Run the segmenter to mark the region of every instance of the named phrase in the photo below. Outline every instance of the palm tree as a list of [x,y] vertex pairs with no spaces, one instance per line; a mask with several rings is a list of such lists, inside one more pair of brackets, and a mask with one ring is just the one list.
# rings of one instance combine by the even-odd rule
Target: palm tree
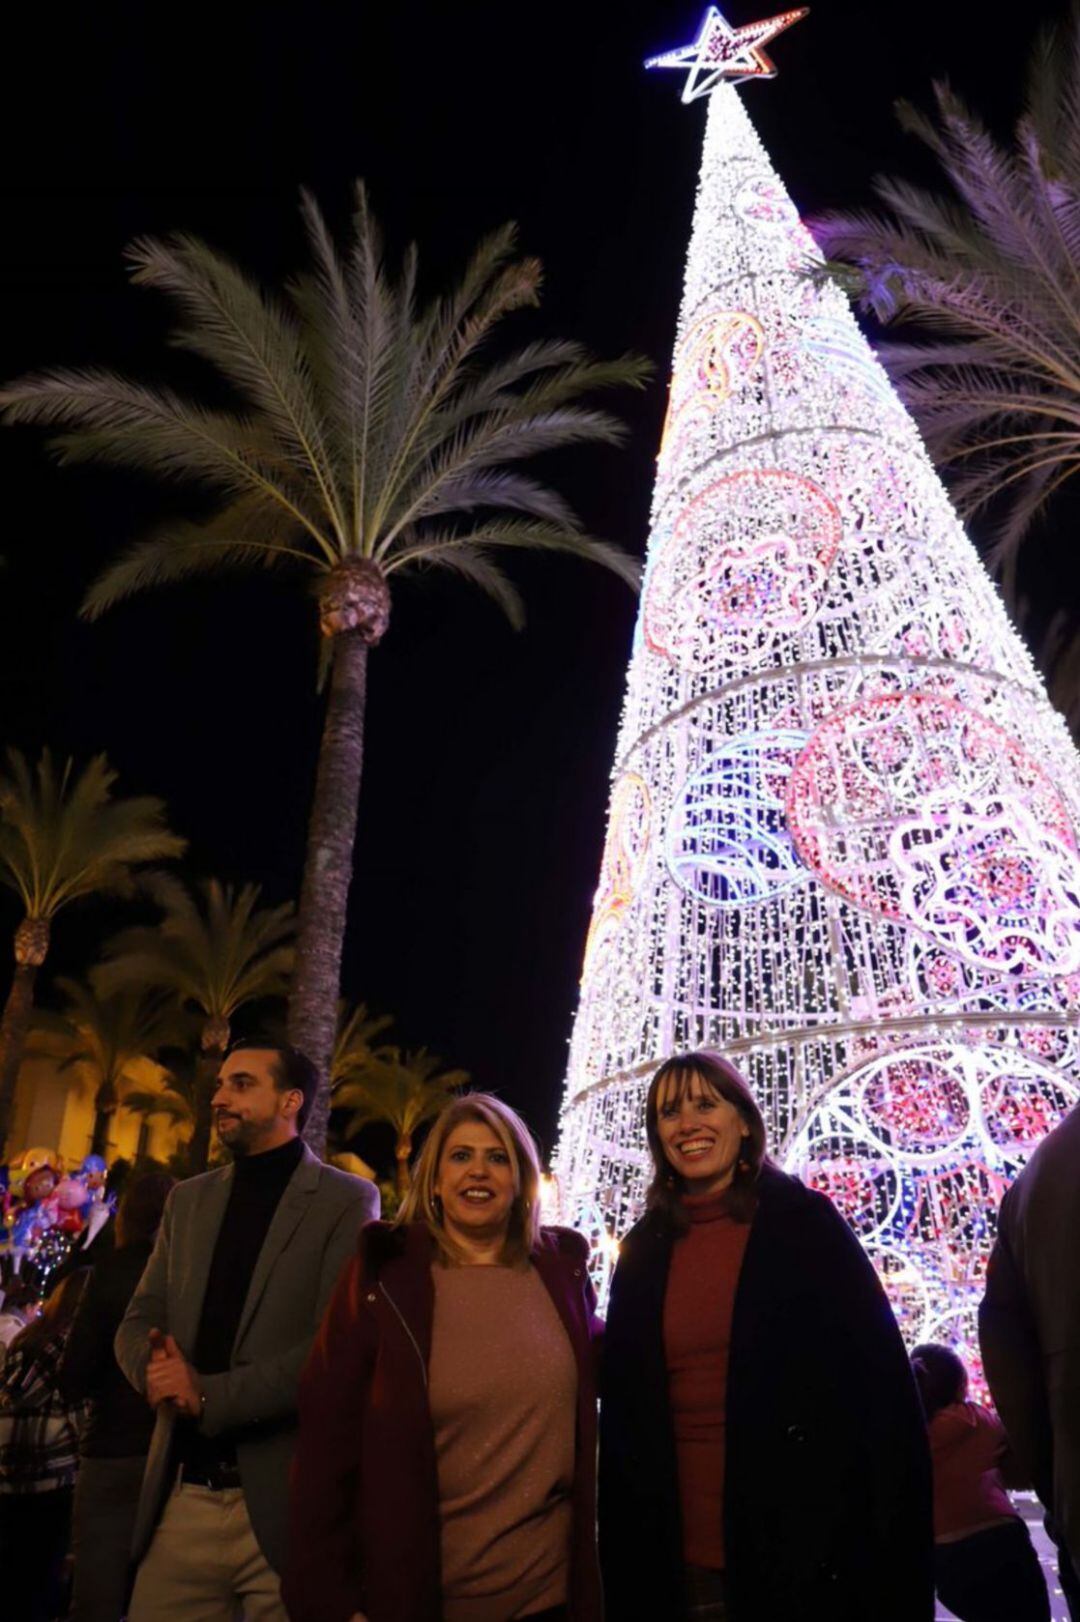
[[67,1004],[60,1016],[44,1011],[35,1022],[38,1030],[50,1037],[50,1049],[58,1052],[63,1070],[80,1064],[93,1075],[95,1087],[95,1114],[90,1153],[105,1154],[110,1118],[121,1104],[127,1106],[128,1094],[140,1088],[139,1061],[155,1062],[162,1048],[183,1045],[187,1032],[173,1000],[165,993],[128,988],[103,995],[90,985],[62,976],[55,981]]
[[[192,1122],[194,1118],[192,1103],[186,1092],[171,1084],[176,1078],[170,1071],[169,1079],[160,1089],[134,1088],[127,1090],[120,1101],[120,1107],[140,1117],[139,1137],[136,1152],[136,1159],[142,1159],[148,1152],[150,1121],[155,1116],[165,1116],[176,1125]],[[186,1152],[178,1151],[174,1159],[180,1163],[185,1175],[188,1169]]]
[[[1080,467],[1080,9],[1067,22],[1040,35],[1030,63],[1025,106],[1010,148],[1001,144],[945,84],[935,84],[936,118],[901,102],[899,119],[934,155],[951,194],[935,193],[900,179],[880,178],[874,188],[889,213],[835,213],[813,222],[814,234],[838,277],[879,320],[926,328],[926,341],[890,342],[880,351],[940,466],[950,471],[950,487],[968,516],[991,503],[998,513],[988,554],[1013,608],[1017,607],[1017,559],[1032,526],[1051,498]],[[1077,663],[1078,620],[1073,606],[1058,618],[1047,651],[1055,663],[1054,695],[1075,724],[1080,723],[1080,690],[1071,678]]]
[[302,196],[312,267],[273,297],[212,248],[188,236],[138,241],[129,252],[136,282],[163,290],[180,310],[173,341],[216,368],[240,401],[236,411],[198,407],[164,387],[135,384],[105,370],[58,370],[23,379],[0,391],[6,421],[62,429],[55,443],[62,459],[108,463],[194,483],[219,497],[218,509],[198,523],[168,522],[107,568],[90,589],[82,611],[92,619],[136,591],[227,568],[286,565],[314,580],[327,698],[300,901],[297,965],[289,1007],[289,1036],[315,1061],[326,1084],[308,1122],[308,1138],[320,1149],[325,1139],[329,1074],[362,768],[368,655],[388,630],[392,578],[439,569],[483,590],[517,626],[523,619],[522,599],[497,562],[497,554],[521,549],[561,551],[602,564],[633,584],[638,565],[619,548],[587,535],[560,494],[514,467],[535,454],[587,441],[618,443],[624,432],[612,415],[579,402],[590,390],[644,382],[649,365],[633,356],[601,363],[570,342],[539,339],[500,359],[483,359],[482,348],[506,316],[538,301],[542,267],[534,258],[515,258],[515,229],[509,225],[480,242],[456,288],[422,309],[417,302],[417,257],[410,247],[396,279],[385,268],[380,232],[358,183],[351,240],[339,251],[313,198]]
[[333,1105],[351,1111],[346,1135],[351,1136],[369,1123],[388,1123],[395,1133],[396,1184],[398,1195],[403,1197],[410,1187],[410,1163],[414,1136],[419,1127],[436,1115],[454,1092],[469,1083],[466,1071],[445,1069],[443,1061],[423,1048],[407,1053],[392,1047],[377,1055],[370,1055],[341,1077],[333,1093]]
[[0,1025],[0,1149],[9,1132],[15,1087],[33,1007],[35,980],[47,956],[54,917],[66,906],[89,895],[129,895],[135,867],[182,854],[187,842],[168,831],[164,802],[149,796],[115,798],[112,791],[117,778],[102,755],[93,758],[80,773],[69,758],[58,772],[47,749],[33,769],[19,750],[8,750],[6,772],[0,774],[0,881],[17,894],[24,914],[14,934],[15,971]]
[[372,1062],[386,1057],[390,1051],[386,1046],[374,1047],[373,1040],[393,1024],[392,1016],[372,1014],[363,1001],[350,1008],[344,1001],[339,1005],[337,1030],[330,1068],[331,1089],[351,1077],[355,1077]]
[[165,874],[147,881],[146,890],[164,913],[158,925],[129,927],[113,940],[97,973],[99,985],[107,992],[142,986],[168,991],[181,1006],[201,1015],[200,1047],[202,1056],[194,1103],[195,1127],[189,1150],[193,1171],[205,1169],[210,1141],[210,1103],[220,1065],[230,1038],[232,1016],[245,1003],[285,996],[293,961],[294,910],[292,904],[259,908],[260,887],[247,883],[239,891],[214,879],[204,881],[194,890]]

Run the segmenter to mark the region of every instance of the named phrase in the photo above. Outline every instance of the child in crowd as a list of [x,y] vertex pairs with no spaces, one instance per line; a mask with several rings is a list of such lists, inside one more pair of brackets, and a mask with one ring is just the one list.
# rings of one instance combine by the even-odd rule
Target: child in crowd
[[1000,1422],[991,1410],[967,1400],[968,1376],[962,1360],[946,1346],[929,1343],[916,1347],[910,1357],[927,1419],[933,1468],[936,1589],[940,1600],[962,1622],[1050,1622],[1050,1606],[1044,1577],[1025,1522],[1012,1506],[1004,1481],[1009,1462],[1008,1438]]

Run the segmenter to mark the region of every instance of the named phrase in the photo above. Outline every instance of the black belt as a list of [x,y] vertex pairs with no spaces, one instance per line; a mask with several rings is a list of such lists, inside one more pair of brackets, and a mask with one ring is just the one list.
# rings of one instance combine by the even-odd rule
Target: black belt
[[237,1465],[233,1463],[221,1463],[208,1466],[190,1466],[186,1464],[181,1465],[179,1477],[181,1484],[202,1486],[214,1491],[221,1491],[242,1488],[241,1476]]

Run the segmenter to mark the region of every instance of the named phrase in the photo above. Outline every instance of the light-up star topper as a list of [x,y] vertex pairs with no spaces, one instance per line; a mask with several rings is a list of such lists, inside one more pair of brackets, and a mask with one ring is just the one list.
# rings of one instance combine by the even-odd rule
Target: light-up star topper
[[690,44],[645,61],[646,68],[685,68],[690,71],[680,99],[685,103],[710,94],[721,81],[739,83],[749,79],[775,77],[777,69],[762,47],[770,40],[806,15],[808,7],[791,10],[759,22],[733,28],[715,6],[710,5],[705,13],[696,40]]

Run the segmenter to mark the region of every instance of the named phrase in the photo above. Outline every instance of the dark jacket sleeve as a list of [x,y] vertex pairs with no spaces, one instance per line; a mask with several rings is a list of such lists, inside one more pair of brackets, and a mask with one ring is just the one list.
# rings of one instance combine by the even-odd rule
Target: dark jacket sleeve
[[292,1622],[347,1622],[360,1608],[360,1574],[358,1508],[363,1419],[374,1360],[374,1336],[362,1304],[366,1288],[360,1254],[348,1261],[334,1290],[299,1380],[299,1428],[291,1475],[289,1549],[282,1589],[283,1599]]
[[1052,1502],[1053,1483],[1051,1427],[1045,1393],[1040,1348],[1023,1283],[1008,1243],[1006,1228],[1000,1228],[988,1265],[985,1293],[979,1312],[979,1336],[985,1374],[995,1406],[1005,1427],[1017,1471],[1031,1482],[1044,1504]]
[[867,1256],[847,1224],[823,1195],[811,1195],[806,1212],[808,1235],[812,1232],[822,1279],[828,1281],[825,1324],[835,1357],[840,1360],[857,1413],[870,1475],[865,1484],[876,1569],[888,1575],[876,1599],[875,1622],[930,1622],[935,1613],[933,1566],[932,1479],[925,1420],[904,1344],[884,1290]]
[[113,1341],[123,1310],[123,1303],[117,1308],[102,1266],[93,1269],[80,1299],[62,1355],[59,1368],[59,1385],[65,1400],[73,1404],[94,1398],[114,1361]]

